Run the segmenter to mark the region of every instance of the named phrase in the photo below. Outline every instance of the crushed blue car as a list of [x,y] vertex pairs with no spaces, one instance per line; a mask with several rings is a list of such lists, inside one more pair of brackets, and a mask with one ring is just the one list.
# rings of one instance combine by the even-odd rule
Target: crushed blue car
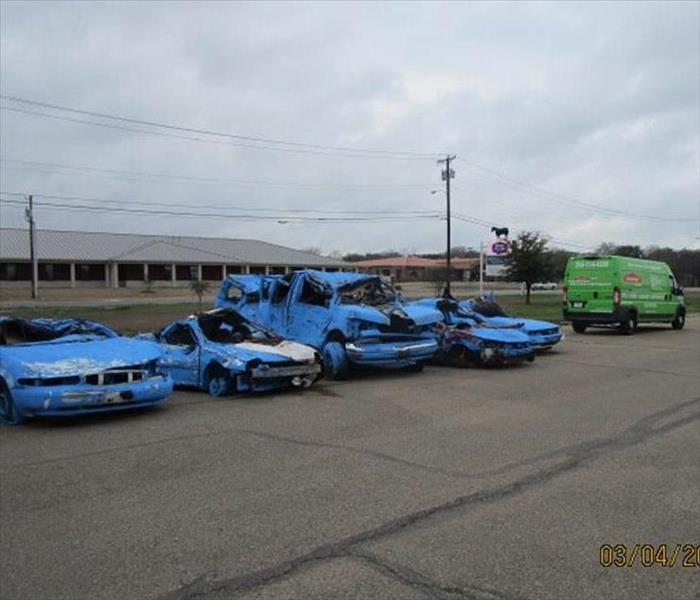
[[477,299],[460,301],[459,305],[481,323],[489,325],[501,326],[516,325],[520,327],[523,332],[527,334],[536,351],[540,352],[548,350],[561,341],[564,336],[559,325],[545,321],[533,319],[508,316],[496,302],[492,294]]
[[442,320],[442,313],[432,308],[406,304],[392,285],[379,276],[346,272],[326,272],[314,270],[300,270],[283,276],[263,275],[229,275],[222,283],[216,301],[217,307],[233,307],[249,318],[260,322],[282,337],[312,346],[321,352],[327,375],[335,379],[347,378],[352,366],[397,367],[420,370],[424,362],[432,358],[438,348],[433,330]]
[[79,319],[36,319],[32,320],[10,317],[0,317],[0,419],[11,424],[19,423],[27,417],[40,416],[51,417],[122,410],[159,404],[167,398],[174,386],[170,377],[158,371],[157,362],[161,355],[160,346],[154,343],[122,337],[101,323]]
[[479,322],[455,300],[450,298],[427,298],[415,301],[416,305],[434,308],[440,311],[444,319],[443,326],[437,333],[440,350],[435,359],[438,363],[459,366],[477,365],[486,366],[496,366],[508,364],[516,364],[526,360],[532,362],[535,357],[535,351],[528,335],[521,330],[519,325],[491,325]]
[[321,376],[321,358],[313,348],[283,339],[269,330],[231,309],[216,309],[197,316],[193,315],[169,324],[154,337],[163,347],[163,357],[158,365],[173,378],[175,385],[191,387],[207,391],[214,397],[236,392],[257,392],[289,388],[308,388]]

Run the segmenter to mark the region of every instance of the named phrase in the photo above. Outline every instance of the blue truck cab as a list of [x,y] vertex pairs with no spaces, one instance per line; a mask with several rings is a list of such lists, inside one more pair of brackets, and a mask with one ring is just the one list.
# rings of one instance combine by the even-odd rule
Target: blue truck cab
[[432,358],[438,348],[433,330],[442,319],[441,313],[431,307],[407,305],[389,282],[378,276],[345,272],[326,272],[314,270],[301,270],[283,276],[263,275],[230,275],[222,283],[216,301],[216,307],[234,307],[249,318],[259,322],[285,338],[312,346],[321,352],[327,375],[336,379],[346,378],[352,366],[410,367],[420,369],[424,362]]

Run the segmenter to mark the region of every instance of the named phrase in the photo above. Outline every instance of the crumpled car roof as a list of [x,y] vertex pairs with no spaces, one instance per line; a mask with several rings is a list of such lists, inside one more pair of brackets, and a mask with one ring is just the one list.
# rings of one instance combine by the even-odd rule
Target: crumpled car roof
[[381,279],[381,276],[363,273],[343,272],[328,272],[309,269],[303,272],[326,284],[334,290],[349,284],[376,279]]
[[27,338],[27,344],[36,341],[46,341],[74,335],[88,335],[109,338],[119,337],[119,334],[100,322],[77,318],[51,319],[46,318],[26,319],[18,317],[0,316],[0,344],[6,344],[5,335],[9,328],[14,328]]

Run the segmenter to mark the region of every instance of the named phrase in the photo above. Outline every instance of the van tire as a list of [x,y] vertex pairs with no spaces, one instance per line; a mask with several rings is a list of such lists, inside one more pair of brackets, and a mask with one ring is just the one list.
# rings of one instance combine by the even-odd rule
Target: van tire
[[637,317],[635,312],[629,311],[625,316],[619,326],[619,331],[625,335],[632,335],[636,332],[637,326]]
[[685,322],[685,318],[686,316],[684,308],[677,308],[673,321],[671,323],[672,328],[677,330],[683,329]]
[[578,334],[584,334],[587,328],[587,324],[579,321],[572,321],[571,326],[572,324],[572,329]]
[[325,377],[336,380],[342,380],[347,379],[350,369],[348,358],[343,343],[336,341],[328,341],[323,348],[323,361],[325,373]]

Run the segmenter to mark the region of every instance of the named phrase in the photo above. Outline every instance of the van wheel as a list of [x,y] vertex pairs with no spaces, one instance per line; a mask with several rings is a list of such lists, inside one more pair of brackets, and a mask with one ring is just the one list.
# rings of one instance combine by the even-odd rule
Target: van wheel
[[342,380],[347,378],[349,374],[349,364],[344,346],[341,342],[334,341],[330,341],[323,347],[323,359],[326,377],[336,380]]
[[0,379],[0,421],[10,425],[14,425],[22,423],[24,420],[24,416],[18,411],[8,387],[3,380]]
[[637,328],[637,321],[636,314],[632,312],[628,312],[624,319],[620,324],[619,328],[620,332],[626,335],[631,335],[635,333]]
[[584,334],[587,328],[587,324],[577,321],[573,321],[572,324],[573,331],[579,334]]
[[677,310],[673,320],[671,323],[673,329],[679,330],[683,328],[685,323],[685,310],[681,308],[677,309]]

